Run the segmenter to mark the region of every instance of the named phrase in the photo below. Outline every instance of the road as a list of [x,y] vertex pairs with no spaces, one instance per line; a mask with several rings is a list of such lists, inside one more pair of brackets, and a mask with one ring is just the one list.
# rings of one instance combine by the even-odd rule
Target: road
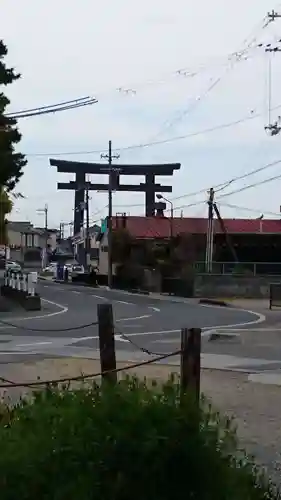
[[[39,292],[44,300],[43,304],[47,309],[30,317],[15,318],[3,317],[4,324],[0,327],[0,363],[23,361],[35,356],[45,357],[54,356],[97,357],[98,342],[97,319],[97,304],[111,302],[113,306],[115,324],[117,360],[134,360],[145,359],[151,355],[144,353],[142,349],[155,353],[173,352],[179,348],[180,332],[181,327],[199,327],[203,329],[202,338],[202,366],[210,368],[226,368],[256,370],[281,368],[281,354],[276,350],[281,332],[274,325],[275,320],[269,319],[260,314],[232,308],[225,308],[200,305],[193,300],[180,302],[175,302],[170,299],[160,300],[151,296],[144,296],[102,289],[95,289],[43,281],[38,286]],[[210,340],[210,334],[217,331],[227,334],[221,339]],[[271,329],[265,335],[265,328]],[[176,363],[180,360],[171,359]]]

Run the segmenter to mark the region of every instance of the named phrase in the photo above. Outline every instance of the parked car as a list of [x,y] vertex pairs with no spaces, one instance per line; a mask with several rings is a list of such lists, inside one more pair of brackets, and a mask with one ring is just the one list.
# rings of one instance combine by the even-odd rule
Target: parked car
[[7,271],[8,270],[9,270],[13,272],[17,273],[22,271],[22,268],[20,264],[16,262],[12,261],[6,261],[5,267]]
[[53,272],[55,271],[57,267],[56,263],[54,263],[56,264],[52,263],[50,264],[43,269],[43,271],[49,272]]
[[76,276],[80,274],[84,274],[85,270],[84,271],[84,266],[78,265],[79,264],[74,264],[69,267],[69,270],[71,274],[71,276]]

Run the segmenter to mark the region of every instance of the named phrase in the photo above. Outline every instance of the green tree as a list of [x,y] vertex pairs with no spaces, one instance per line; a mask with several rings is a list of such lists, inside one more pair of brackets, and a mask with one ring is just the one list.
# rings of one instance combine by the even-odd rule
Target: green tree
[[133,242],[133,239],[129,232],[125,229],[121,229],[121,228],[114,231],[112,237],[112,246],[113,262],[118,263],[127,263],[130,258],[131,250]]
[[11,212],[13,207],[13,204],[7,193],[5,189],[2,188],[0,191],[0,245],[5,245],[8,243],[7,226],[7,222],[5,216]]
[[[4,188],[7,192],[11,192],[15,187],[23,173],[22,169],[28,163],[24,155],[15,151],[15,146],[21,141],[21,135],[18,130],[16,120],[5,115],[7,108],[10,103],[10,101],[6,95],[2,92],[0,92],[0,187],[1,193]],[[0,40],[0,87],[6,86],[19,79],[21,75],[15,72],[13,68],[7,68],[4,59],[7,55],[8,51],[7,48],[2,40]]]

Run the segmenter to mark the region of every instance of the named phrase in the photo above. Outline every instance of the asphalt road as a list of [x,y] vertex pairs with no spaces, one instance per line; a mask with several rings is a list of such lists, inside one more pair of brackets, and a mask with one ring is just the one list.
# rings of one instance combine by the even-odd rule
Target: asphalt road
[[180,332],[181,327],[199,327],[203,329],[202,349],[212,363],[217,363],[209,357],[214,355],[227,356],[260,357],[260,353],[251,348],[251,341],[247,346],[247,352],[243,352],[243,346],[237,340],[213,342],[208,342],[208,331],[227,327],[227,331],[233,328],[252,328],[261,326],[258,322],[265,319],[256,314],[241,310],[200,305],[194,301],[176,302],[169,300],[160,300],[151,296],[142,296],[103,289],[95,289],[69,285],[64,285],[43,281],[37,286],[43,300],[45,310],[39,314],[28,317],[22,315],[21,319],[4,317],[2,321],[6,322],[0,328],[0,363],[23,360],[35,356],[71,356],[94,357],[98,348],[97,311],[97,304],[110,302],[113,306],[116,336],[117,359],[144,359],[145,355],[142,349],[159,353],[171,352],[179,348]]

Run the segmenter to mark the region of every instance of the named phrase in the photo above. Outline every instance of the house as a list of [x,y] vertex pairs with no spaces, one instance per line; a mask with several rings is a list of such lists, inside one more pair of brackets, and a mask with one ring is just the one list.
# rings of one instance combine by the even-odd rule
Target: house
[[51,253],[56,247],[56,240],[58,231],[55,229],[48,229],[47,234],[45,228],[34,227],[32,223],[27,221],[9,221],[7,225],[8,242],[7,249],[7,256],[13,260],[24,261],[28,254],[31,258],[31,260],[42,260],[42,252],[47,246],[47,253]]
[[[90,252],[90,263],[94,266],[98,265],[99,255],[99,245],[100,247],[99,239],[100,227],[96,224],[89,227]],[[87,236],[85,227],[82,227],[79,234],[72,236],[73,253],[76,257],[79,262],[84,262],[85,256],[86,246],[86,236]]]
[[[223,219],[224,226],[229,239],[237,254],[239,262],[281,263],[281,220],[277,219]],[[113,217],[112,222],[113,232],[123,228],[140,244],[145,241],[164,242],[182,234],[192,235],[196,240],[201,250],[198,260],[202,260],[206,246],[206,239],[208,223],[207,218],[195,218],[191,217],[181,218],[174,217],[173,219],[162,216],[158,217],[131,216],[123,215]],[[218,219],[214,219],[214,251],[213,258],[215,262],[233,262],[233,257],[226,239],[226,235]],[[100,273],[107,273],[107,236],[106,231],[100,238]]]

